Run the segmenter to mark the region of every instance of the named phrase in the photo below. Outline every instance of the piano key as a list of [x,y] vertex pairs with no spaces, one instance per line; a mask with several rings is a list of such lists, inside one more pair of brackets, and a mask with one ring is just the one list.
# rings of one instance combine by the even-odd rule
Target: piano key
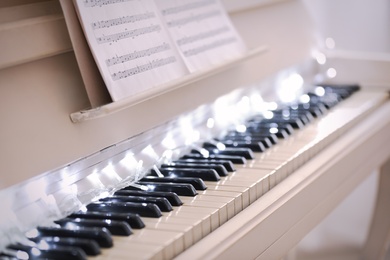
[[228,174],[227,170],[226,169],[223,165],[219,164],[210,164],[212,163],[206,164],[202,164],[196,163],[198,164],[187,163],[173,162],[175,163],[163,164],[159,167],[163,169],[165,168],[169,168],[167,169],[174,168],[188,168],[196,170],[199,169],[212,169],[216,171],[219,176],[227,176]]
[[95,219],[103,219],[116,220],[123,221],[127,223],[131,226],[131,228],[139,229],[144,227],[145,226],[142,220],[138,214],[126,213],[103,212],[85,211],[87,212],[79,211],[68,216],[68,218],[74,218]]
[[219,217],[218,210],[213,208],[205,208],[185,206],[185,204],[182,204],[184,205],[180,207],[171,212],[167,213],[164,214],[164,217],[183,217],[194,216],[198,215],[197,218],[201,219],[202,231],[202,235],[203,237],[208,234],[212,231],[219,227]]
[[202,191],[198,193],[201,195],[216,196],[232,198],[234,199],[234,204],[235,214],[237,214],[242,211],[243,207],[242,202],[242,194],[238,192],[226,191],[221,191],[209,190]]
[[164,177],[150,176],[146,176],[139,180],[142,181],[149,182],[147,181],[156,182],[163,182],[182,183],[186,183],[190,184],[197,190],[203,190],[207,189],[207,187],[204,182],[201,178],[189,177]]
[[241,156],[230,155],[212,154],[207,157],[205,157],[195,151],[193,151],[189,154],[185,154],[187,155],[182,156],[182,158],[187,159],[193,159],[212,160],[228,160],[235,164],[245,164],[247,159]]
[[[144,222],[152,224],[150,226],[146,226],[146,229],[154,229],[156,224],[161,223],[167,224],[163,226],[170,225],[176,225],[185,226],[181,228],[187,229],[185,227],[191,227],[190,231],[189,229],[190,234],[184,234],[184,238],[185,236],[190,235],[194,244],[204,237],[203,234],[203,230],[202,225],[209,225],[210,221],[209,220],[209,216],[204,217],[204,214],[198,215],[200,214],[195,214],[182,212],[180,216],[170,215],[172,216],[164,216],[158,219],[148,218],[144,218]],[[193,198],[191,197],[185,197],[188,198]]]
[[196,242],[194,242],[194,238],[193,229],[194,227],[192,223],[186,223],[180,222],[177,217],[172,223],[170,222],[155,221],[152,219],[145,219],[145,222],[147,226],[146,230],[147,229],[161,230],[172,231],[177,232],[183,234],[182,238],[183,240],[184,249],[188,248]]
[[[263,143],[262,142],[242,141],[226,140],[222,140],[224,141],[221,141],[226,147],[231,148],[247,148],[253,151],[259,152],[263,152],[266,149]],[[204,148],[213,148],[217,149],[216,147],[211,144],[211,145],[207,142],[206,142],[203,144]]]
[[163,253],[164,249],[164,245],[149,244],[131,243],[115,243],[115,250],[102,250],[101,254],[90,259],[101,260],[123,259],[142,260],[148,259],[151,260],[158,260],[165,259]]
[[[200,198],[197,198],[198,196],[194,198],[187,198],[182,200],[186,203],[184,203],[183,207],[187,207],[189,206],[194,207],[211,208],[216,209],[218,210],[219,220],[219,225],[221,225],[226,222],[229,218],[228,207],[228,205],[225,198],[221,199],[221,197],[217,197],[217,199],[211,200],[208,201]],[[234,208],[230,209],[234,214]],[[209,197],[206,198],[210,198],[210,195]],[[233,205],[232,203],[230,206]],[[205,198],[205,196],[202,197]]]
[[195,197],[184,197],[182,198],[183,202],[188,203],[196,203],[196,206],[201,206],[205,204],[205,208],[207,205],[211,205],[208,203],[212,202],[215,202],[222,203],[226,204],[227,214],[227,218],[228,220],[232,218],[235,214],[235,198],[231,197],[216,196],[210,195],[212,196],[204,195],[198,195]]
[[62,246],[52,245],[46,245],[43,247],[35,247],[27,246],[19,244],[13,244],[9,246],[10,249],[24,251],[29,255],[29,259],[51,259],[66,260],[70,259],[81,260],[86,260],[87,256],[83,250],[77,247]]
[[103,250],[101,255],[100,255],[93,259],[171,259],[176,255],[184,250],[183,235],[178,232],[150,229],[142,229],[140,230],[136,230],[132,236],[126,237],[114,237],[115,249],[113,250]]
[[145,203],[123,202],[117,202],[113,203],[109,202],[94,202],[86,206],[88,210],[102,212],[128,213],[135,213],[141,216],[160,217],[162,214],[160,210],[157,205],[150,203]]
[[203,169],[177,168],[162,168],[158,170],[165,176],[170,177],[191,177],[200,178],[203,180],[217,181],[221,178],[220,177],[216,171],[212,169]]
[[104,228],[80,227],[76,229],[71,229],[56,227],[38,227],[38,236],[71,237],[90,239],[94,240],[98,243],[100,247],[108,248],[113,246],[111,234],[106,228]]
[[106,202],[127,202],[148,203],[152,203],[157,205],[161,211],[166,212],[168,212],[172,210],[172,206],[166,198],[162,197],[147,197],[133,196],[129,196],[113,195],[115,196],[106,197],[99,200],[99,201]]
[[110,232],[112,235],[128,236],[132,234],[132,232],[131,228],[126,222],[114,220],[100,220],[90,219],[70,218],[62,218],[64,219],[56,220],[55,223],[65,228],[86,227],[102,227],[107,228]]
[[251,150],[248,148],[229,148],[229,147],[222,150],[218,149],[208,148],[206,147],[205,149],[210,153],[214,155],[221,155],[238,156],[243,157],[247,159],[253,159],[254,157],[252,150]]
[[176,193],[172,192],[149,191],[137,190],[128,190],[130,189],[124,190],[123,189],[114,193],[114,195],[136,196],[142,196],[159,197],[163,197],[167,199],[173,207],[174,206],[178,206],[182,205],[182,203],[180,199]]
[[[148,182],[140,181],[136,183],[143,186],[147,186],[150,190],[155,191],[169,192],[173,192],[179,195],[186,196],[194,196],[198,193],[197,192],[194,187],[190,184],[184,183],[170,183]],[[132,186],[131,186],[124,188],[127,189],[137,189]]]
[[[262,144],[265,148],[269,148],[274,144],[278,143],[278,139],[276,135],[270,134],[259,134],[257,133],[253,134],[249,134],[249,133],[245,135],[244,134],[240,135],[226,135],[222,138],[218,139],[223,143],[226,142],[239,141],[243,142],[245,141],[262,143]],[[266,149],[264,149],[259,152],[262,152]]]
[[176,162],[180,163],[203,164],[219,164],[223,165],[228,172],[232,172],[235,171],[234,165],[231,161],[227,160],[206,159],[205,159],[181,159],[173,161]]
[[94,240],[78,238],[74,238],[52,237],[38,237],[38,239],[33,241],[39,244],[42,240],[43,241],[49,245],[54,244],[62,246],[66,246],[77,247],[83,250],[87,255],[94,256],[100,254],[101,251],[99,246],[97,242]]

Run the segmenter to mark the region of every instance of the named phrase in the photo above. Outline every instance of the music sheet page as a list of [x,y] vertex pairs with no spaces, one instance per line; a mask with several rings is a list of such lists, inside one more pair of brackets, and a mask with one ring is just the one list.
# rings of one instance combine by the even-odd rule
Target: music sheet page
[[155,4],[152,0],[133,1],[129,0],[75,0],[76,5],[85,34],[97,64],[111,96],[114,101],[139,93],[187,74],[188,70],[173,44],[159,17]]
[[114,101],[138,94],[193,72],[207,69],[231,59],[241,56],[245,50],[245,46],[233,27],[227,14],[218,0],[73,0],[86,37],[96,62],[111,96]]
[[220,1],[216,0],[155,0],[163,20],[184,61],[191,72],[206,69],[243,55],[246,50],[246,47],[238,33],[237,33]]

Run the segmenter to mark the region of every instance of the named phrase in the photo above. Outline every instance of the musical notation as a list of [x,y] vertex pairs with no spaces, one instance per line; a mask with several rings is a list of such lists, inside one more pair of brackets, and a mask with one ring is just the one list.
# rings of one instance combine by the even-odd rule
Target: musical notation
[[83,2],[85,7],[97,7],[95,6],[101,7],[106,5],[115,4],[126,2],[135,1],[133,0],[84,0]]
[[230,29],[228,27],[224,26],[219,28],[205,32],[201,32],[201,33],[190,36],[187,36],[179,39],[175,42],[180,46],[184,45],[198,41],[201,41],[205,39],[219,35],[224,33],[229,32]]
[[148,56],[161,52],[166,51],[171,49],[170,45],[166,43],[162,43],[164,44],[158,46],[142,50],[136,51],[133,52],[128,54],[110,58],[106,60],[106,62],[107,66],[111,66],[122,63],[129,62],[129,61]]
[[199,14],[197,15],[193,15],[179,19],[166,22],[168,27],[182,26],[189,23],[193,22],[197,22],[213,17],[221,15],[221,12],[218,10],[214,10],[209,12]]
[[115,42],[128,38],[134,38],[138,36],[154,32],[158,32],[162,29],[160,25],[152,25],[146,27],[138,28],[133,30],[125,31],[105,36],[97,37],[96,39],[98,44],[102,44],[110,42]]
[[166,16],[167,15],[177,14],[178,13],[203,7],[213,5],[217,2],[214,0],[202,0],[204,1],[199,1],[190,3],[183,5],[176,6],[169,8],[168,8],[161,10],[162,15]]
[[127,78],[128,77],[133,76],[137,74],[152,70],[156,68],[164,66],[177,61],[177,59],[173,56],[170,57],[156,60],[152,61],[142,65],[136,66],[132,68],[114,73],[111,76],[114,81]]
[[183,51],[184,56],[187,57],[193,56],[216,48],[236,42],[238,40],[234,37],[229,37],[231,38],[222,39],[215,41],[209,44],[202,45],[196,48],[194,48]]
[[114,26],[116,26],[129,23],[134,23],[143,20],[147,20],[156,17],[155,13],[151,12],[147,12],[145,13],[128,16],[121,17],[112,19],[99,21],[92,23],[92,27],[94,30],[104,28],[108,28]]
[[83,28],[100,71],[112,98],[115,101],[134,95],[201,69],[205,69],[209,67],[242,54],[245,49],[239,37],[232,26],[219,0],[188,0],[184,1],[170,0],[74,0]]

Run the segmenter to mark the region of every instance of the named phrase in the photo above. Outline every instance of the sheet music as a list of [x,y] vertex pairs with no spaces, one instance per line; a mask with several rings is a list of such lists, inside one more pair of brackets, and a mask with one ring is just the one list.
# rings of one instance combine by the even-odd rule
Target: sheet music
[[184,61],[191,72],[208,68],[224,62],[230,59],[239,57],[245,52],[246,48],[244,44],[232,25],[228,16],[221,3],[217,0],[155,0],[156,4],[160,10],[160,13],[165,24]]
[[85,34],[97,64],[111,96],[114,101],[142,92],[192,72],[206,69],[242,55],[246,47],[232,25],[224,9],[218,0],[78,0],[74,0]]
[[153,0],[74,0],[87,39],[97,64],[111,96],[114,101],[139,93],[187,74],[188,70],[162,23]]

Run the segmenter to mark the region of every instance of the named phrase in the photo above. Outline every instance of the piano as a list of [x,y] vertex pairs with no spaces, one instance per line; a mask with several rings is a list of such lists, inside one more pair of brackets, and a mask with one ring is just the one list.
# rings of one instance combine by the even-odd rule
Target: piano
[[[387,99],[390,86],[390,56],[333,49],[320,38],[304,3],[298,0],[222,1],[233,23],[249,49],[245,56],[211,70],[187,76],[162,91],[138,100],[113,102],[108,97],[93,101],[87,90],[69,28],[69,20],[64,19],[65,5],[56,0],[0,1],[0,113],[1,123],[0,148],[2,175],[0,185],[1,210],[0,219],[0,249],[2,258],[19,259],[282,259],[349,194],[375,169],[380,171],[377,201],[367,242],[358,253],[365,259],[385,259],[388,253],[390,223],[387,216],[390,208],[387,204],[390,167],[390,104]],[[175,184],[157,184],[167,174],[173,181],[185,168],[192,173],[212,172],[210,179],[199,179],[207,188],[194,188],[199,178],[187,177]],[[168,193],[180,202],[164,211],[159,203],[169,201]],[[175,190],[158,196],[161,201],[150,202],[152,190]],[[132,204],[137,204],[138,215],[126,213]],[[149,211],[157,212],[157,217],[148,217]],[[280,122],[286,118],[290,120],[287,125]],[[218,173],[221,167],[228,172]],[[144,196],[133,194],[150,192]],[[139,201],[130,203],[129,197]]]

